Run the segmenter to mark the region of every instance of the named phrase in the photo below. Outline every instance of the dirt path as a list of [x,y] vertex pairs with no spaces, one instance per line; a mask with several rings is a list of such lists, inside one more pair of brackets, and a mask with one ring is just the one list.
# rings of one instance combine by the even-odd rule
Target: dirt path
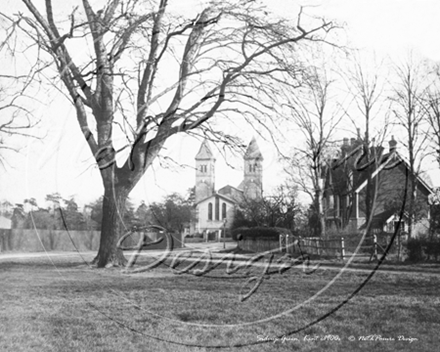
[[[93,250],[83,252],[49,252],[27,253],[12,253],[6,252],[0,253],[0,262],[15,261],[25,262],[34,259],[42,260],[46,259],[50,262],[57,259],[64,259],[77,257],[89,261],[93,259],[96,254]],[[200,256],[207,251],[211,252],[212,256],[212,263],[226,255],[225,253],[218,253],[225,248],[230,249],[236,247],[234,242],[227,243],[209,242],[207,243],[191,243],[182,248],[177,249],[170,253],[170,258],[172,258],[174,252],[188,251],[201,252]],[[412,273],[419,273],[425,275],[429,275],[440,276],[440,265],[433,265],[427,268],[424,268],[418,265],[410,266],[390,265],[386,263],[377,268],[377,273],[391,274]],[[320,262],[319,270],[341,271],[369,273],[375,268],[374,264],[360,264],[356,263],[346,267],[341,263],[332,263]],[[158,250],[141,251],[140,256],[154,257],[162,255],[164,251]],[[237,259],[247,261],[254,256],[248,254],[246,255],[237,255]],[[266,265],[264,260],[258,262],[254,262],[253,265],[262,266]],[[198,256],[185,259],[191,261],[198,260]],[[310,267],[314,266],[319,262],[311,260]],[[291,268],[297,270],[302,270],[302,265]],[[201,258],[199,262],[206,262],[206,258]],[[126,252],[125,255],[130,256],[133,252]],[[272,267],[276,270],[276,264],[273,262]]]

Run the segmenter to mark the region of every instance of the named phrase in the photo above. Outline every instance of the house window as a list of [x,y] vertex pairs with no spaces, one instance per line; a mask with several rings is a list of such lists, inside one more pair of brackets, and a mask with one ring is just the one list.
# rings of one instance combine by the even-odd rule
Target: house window
[[207,165],[201,165],[200,171],[203,173],[206,173],[207,171]]
[[217,196],[215,199],[215,220],[219,220],[219,211],[220,213],[219,204],[219,199]]
[[331,194],[330,193],[328,200],[328,205],[329,209],[334,209],[334,196]]
[[254,164],[249,164],[249,172],[254,173],[255,173],[257,168],[257,164],[256,163]]
[[208,206],[208,220],[212,220],[213,207],[212,203],[209,203]]
[[223,203],[222,206],[222,219],[226,219],[226,215],[227,211],[226,213],[227,208],[226,207],[226,203]]

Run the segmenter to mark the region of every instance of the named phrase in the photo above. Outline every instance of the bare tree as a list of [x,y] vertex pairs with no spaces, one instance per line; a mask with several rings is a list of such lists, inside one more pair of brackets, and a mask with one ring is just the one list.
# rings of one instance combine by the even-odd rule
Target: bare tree
[[296,155],[290,163],[289,169],[301,189],[311,197],[313,206],[320,225],[320,235],[325,237],[325,218],[323,200],[325,183],[332,158],[337,158],[336,150],[332,141],[337,127],[341,121],[343,114],[331,102],[330,88],[333,83],[325,71],[313,68],[305,82],[301,94],[292,97],[288,105],[291,112],[291,119],[304,136],[304,144],[294,150]]
[[424,93],[426,93],[421,98],[421,103],[426,115],[425,133],[427,137],[431,150],[431,154],[435,155],[440,166],[440,76],[439,67],[437,67],[429,74],[433,78],[431,78],[429,86]]
[[414,62],[412,56],[404,63],[396,67],[397,82],[394,86],[394,95],[392,99],[393,105],[393,111],[395,118],[396,125],[404,131],[405,136],[402,142],[407,152],[409,167],[409,179],[408,220],[408,237],[411,238],[416,209],[417,187],[417,179],[420,174],[421,163],[425,154],[427,145],[427,135],[422,133],[424,121],[426,120],[426,110],[423,106],[423,100],[422,98],[425,93],[424,78],[421,63]]
[[8,75],[0,75],[0,162],[4,167],[7,162],[6,152],[19,152],[22,145],[23,137],[27,137],[38,138],[28,131],[38,124],[38,120],[33,116],[31,111],[26,108],[26,105],[23,105],[23,101],[29,97],[27,93],[29,89],[33,73],[29,72],[26,76],[13,77]]
[[[223,133],[210,125],[214,117],[241,115],[257,124],[264,124],[272,112],[270,108],[283,85],[292,85],[291,75],[300,66],[292,57],[301,47],[315,40],[325,41],[325,34],[334,27],[331,22],[311,23],[308,30],[301,21],[301,11],[296,24],[270,16],[258,1],[210,1],[195,18],[189,19],[174,14],[167,0],[148,1],[140,0],[108,0],[103,8],[94,9],[88,0],[81,1],[67,16],[49,0],[44,0],[44,5],[30,0],[22,0],[28,11],[13,18],[13,22],[42,52],[38,52],[40,65],[56,71],[68,98],[75,108],[78,124],[99,168],[105,190],[100,247],[95,261],[99,267],[125,264],[125,258],[116,245],[123,228],[122,213],[128,195],[160,153],[167,139],[176,134],[203,130],[224,141]],[[119,147],[114,141],[116,130],[123,133],[127,143]],[[85,48],[82,56],[77,52]]]
[[[353,172],[362,173],[367,183],[365,191],[365,216],[368,222],[374,212],[374,202],[378,185],[373,179],[372,175],[379,165],[382,158],[382,148],[380,148],[384,140],[387,130],[389,114],[389,107],[385,106],[388,97],[384,94],[385,82],[380,71],[382,66],[375,64],[373,68],[367,68],[365,63],[360,58],[355,56],[353,60],[353,64],[352,69],[348,70],[345,78],[355,107],[354,112],[346,111],[346,112],[358,133],[358,138],[360,141],[359,149],[349,172]],[[355,194],[351,194],[351,203],[353,203],[353,197],[359,197]],[[362,129],[364,132],[363,137],[360,132]],[[354,185],[350,184],[352,191]]]
[[240,203],[232,227],[235,228],[244,226],[249,227],[261,226],[287,228],[293,232],[298,230],[298,225],[302,210],[301,205],[298,200],[297,188],[289,180],[285,183],[280,185],[268,195],[266,195],[260,199],[252,199],[244,198]]
[[33,98],[32,84],[37,73],[37,68],[35,64],[23,69],[8,67],[7,64],[11,64],[16,66],[16,60],[19,53],[14,52],[16,37],[15,39],[14,32],[17,25],[8,26],[9,22],[0,16],[0,59],[0,144],[0,162],[4,167],[7,162],[7,152],[19,152],[23,144],[24,137],[28,137],[37,138],[36,134],[31,134],[30,129],[38,124],[39,120],[32,113],[28,100]]

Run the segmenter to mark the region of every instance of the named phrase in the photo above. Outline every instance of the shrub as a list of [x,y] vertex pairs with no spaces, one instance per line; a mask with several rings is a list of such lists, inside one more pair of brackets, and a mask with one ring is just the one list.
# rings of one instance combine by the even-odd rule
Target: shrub
[[428,258],[429,259],[433,259],[437,261],[440,255],[440,238],[434,237],[435,238],[430,238],[425,240],[424,246],[424,250]]
[[407,242],[406,246],[408,251],[408,261],[413,262],[418,262],[426,260],[433,260],[437,261],[440,256],[440,238],[436,237],[430,237],[424,236],[417,238],[411,239]]
[[406,247],[407,247],[408,253],[408,261],[413,262],[419,262],[425,259],[424,258],[423,248],[425,244],[425,240],[422,238],[414,238],[409,240],[408,241]]
[[260,227],[256,227],[248,228],[243,227],[232,230],[232,238],[234,241],[241,240],[253,240],[260,239],[258,240],[278,241],[280,233],[291,234],[290,230],[278,228]]
[[239,227],[232,230],[231,229],[232,240],[234,241],[238,241],[243,240],[243,236],[242,233],[244,233],[250,229],[247,227]]

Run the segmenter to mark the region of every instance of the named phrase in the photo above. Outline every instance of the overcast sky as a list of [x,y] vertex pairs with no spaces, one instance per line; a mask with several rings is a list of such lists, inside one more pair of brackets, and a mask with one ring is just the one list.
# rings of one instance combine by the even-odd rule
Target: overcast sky
[[[103,189],[98,173],[90,159],[73,115],[73,110],[65,99],[63,104],[59,104],[61,97],[46,97],[46,104],[37,112],[44,116],[45,122],[41,128],[47,135],[43,141],[29,140],[21,155],[10,155],[8,169],[0,169],[0,200],[6,199],[14,203],[21,202],[26,198],[35,197],[42,206],[44,197],[48,193],[58,192],[67,197],[74,196],[81,204],[92,201],[102,195]],[[306,10],[312,13],[324,14],[327,19],[333,18],[346,27],[343,35],[348,38],[350,45],[369,52],[375,51],[379,57],[390,57],[395,61],[401,59],[411,50],[422,57],[434,60],[440,60],[440,45],[437,40],[440,29],[440,0],[331,0],[329,1],[302,1],[303,5],[322,5]],[[137,203],[141,200],[148,202],[158,200],[166,194],[175,191],[183,193],[194,184],[193,158],[199,147],[198,143],[188,139],[174,138],[167,145],[169,149],[174,151],[173,157],[181,164],[188,165],[180,167],[175,166],[170,169],[157,168],[149,172],[131,194],[131,198]],[[265,158],[264,188],[269,189],[278,182],[279,169],[276,152],[269,142],[258,139],[259,143]],[[241,179],[241,161],[230,159],[236,170],[229,168],[219,154],[217,158],[217,169],[216,184],[218,189],[226,184],[237,186]],[[295,0],[270,1],[271,6],[284,14],[289,13],[296,16]],[[187,5],[188,1],[182,0],[174,0],[174,6],[182,6],[182,11],[196,11],[197,7]],[[254,133],[250,130],[242,137],[249,142]]]

